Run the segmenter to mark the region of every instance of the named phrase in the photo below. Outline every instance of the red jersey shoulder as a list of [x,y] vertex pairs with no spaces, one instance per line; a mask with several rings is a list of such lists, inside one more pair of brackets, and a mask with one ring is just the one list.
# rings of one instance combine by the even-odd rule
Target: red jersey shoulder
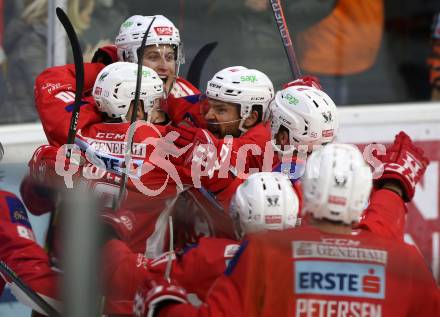
[[188,81],[184,79],[181,77],[177,77],[176,81],[171,91],[171,94],[176,98],[188,96],[193,95],[200,94],[200,91]]
[[17,225],[21,225],[29,229],[33,229],[32,228],[27,215],[27,212],[22,202],[15,194],[5,191],[0,191],[0,219],[2,219]]

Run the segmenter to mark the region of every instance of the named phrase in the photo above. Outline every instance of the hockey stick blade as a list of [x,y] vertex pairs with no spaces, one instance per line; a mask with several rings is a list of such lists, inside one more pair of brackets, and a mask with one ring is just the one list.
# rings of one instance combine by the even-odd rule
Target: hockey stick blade
[[21,280],[9,267],[4,261],[0,261],[0,273],[3,275],[18,287],[30,300],[50,317],[57,317],[61,316],[59,313],[34,291],[29,287],[21,281]]
[[79,118],[79,113],[84,86],[84,68],[82,52],[77,35],[68,17],[64,11],[60,7],[56,7],[56,14],[59,20],[63,26],[69,39],[72,49],[75,67],[75,76],[76,86],[75,99],[69,129],[67,144],[73,144],[76,134],[77,126]]
[[187,80],[191,83],[196,87],[199,88],[202,70],[208,58],[212,52],[218,44],[218,42],[211,42],[204,45],[197,53],[193,59],[189,67],[187,74]]
[[154,16],[143,36],[140,48],[139,49],[138,64],[137,73],[137,77],[134,102],[130,120],[130,126],[128,132],[128,138],[125,156],[126,170],[123,174],[122,177],[119,193],[116,201],[114,205],[114,210],[119,209],[121,203],[126,189],[126,185],[128,176],[128,169],[130,164],[132,151],[134,133],[135,129],[134,124],[133,124],[136,120],[138,106],[141,86],[142,76],[142,64],[144,51],[146,42],[150,29],[156,18]]
[[282,7],[279,0],[269,0],[270,5],[272,9],[277,26],[283,45],[288,61],[290,69],[294,78],[292,79],[296,79],[301,77],[301,73],[291,38],[289,32],[283,11]]

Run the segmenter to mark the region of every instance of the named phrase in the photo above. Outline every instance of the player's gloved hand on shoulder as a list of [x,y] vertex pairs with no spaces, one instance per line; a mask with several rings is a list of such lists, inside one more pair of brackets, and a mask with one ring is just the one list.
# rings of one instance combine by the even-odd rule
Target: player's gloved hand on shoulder
[[29,168],[30,176],[37,182],[48,186],[52,185],[52,179],[55,175],[55,168],[56,156],[58,148],[54,146],[48,145],[43,145],[37,148],[28,164]]
[[288,83],[284,84],[282,88],[285,89],[292,86],[307,86],[312,87],[317,89],[322,90],[322,87],[318,78],[314,76],[303,76],[301,77]]
[[92,58],[91,62],[94,63],[101,63],[107,66],[108,65],[118,61],[117,50],[117,49],[116,45],[108,45],[100,48],[95,52]]
[[189,146],[185,154],[181,156],[180,160],[181,164],[187,165],[191,166],[193,160],[197,155],[197,159],[203,162],[207,159],[213,159],[217,158],[220,141],[216,138],[208,131],[204,129],[182,126],[178,128],[170,126],[167,127],[167,132],[173,131],[177,132],[179,136],[174,142],[177,147],[182,148]]
[[85,161],[78,149],[74,150],[71,158],[67,159],[65,156],[65,152],[66,148],[60,148],[49,145],[43,145],[37,148],[28,164],[29,166],[30,176],[38,183],[50,187],[55,187],[59,185],[62,180],[62,176],[57,173],[57,169],[64,168],[64,172],[70,169],[77,170],[80,165]]
[[386,155],[376,155],[376,158],[380,160],[383,164],[384,171],[382,176],[374,181],[375,188],[382,188],[388,181],[399,185],[402,191],[402,195],[405,202],[411,201],[414,195],[416,185],[424,174],[429,163],[422,149],[414,144],[410,137],[402,131],[396,135],[394,142],[386,151]]
[[181,303],[188,303],[186,290],[181,287],[173,281],[169,282],[162,278],[158,278],[147,281],[137,292],[135,296],[133,311],[135,316],[140,317],[151,317],[156,316],[160,309],[170,304]]

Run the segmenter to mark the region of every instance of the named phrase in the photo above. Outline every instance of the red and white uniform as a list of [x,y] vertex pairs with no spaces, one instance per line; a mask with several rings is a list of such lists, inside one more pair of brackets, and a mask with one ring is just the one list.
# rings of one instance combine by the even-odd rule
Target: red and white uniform
[[[34,92],[36,106],[45,133],[50,145],[60,146],[66,143],[73,109],[72,105],[75,99],[76,86],[75,79],[75,71],[73,63],[68,65],[52,67],[45,70],[36,78]],[[84,104],[80,108],[80,114],[78,124],[78,129],[90,124],[95,123],[102,122],[102,117],[95,105],[94,99],[91,94],[95,80],[98,74],[106,65],[98,63],[84,63],[84,89],[83,98]]]
[[[13,194],[5,191],[0,191],[0,260],[4,261],[17,275],[23,282],[43,297],[47,301],[53,304],[58,297],[58,293],[57,289],[58,283],[57,273],[49,267],[49,259],[46,253],[35,241],[35,237],[25,209],[19,198]],[[4,281],[0,277],[0,295],[4,286]]]
[[437,286],[422,257],[414,247],[403,243],[381,238],[370,232],[364,230],[352,235],[324,233],[313,227],[304,227],[297,229],[253,235],[245,240],[223,276],[218,279],[210,291],[204,304],[197,308],[188,304],[171,304],[161,309],[158,313],[159,317],[170,316],[296,316],[300,317],[319,316],[438,316],[440,312]]
[[[165,253],[153,260],[147,259],[141,254],[132,252],[121,240],[111,240],[106,245],[104,251],[104,260],[106,264],[104,268],[105,283],[104,287],[108,310],[123,315],[131,315],[133,310],[133,301],[136,292],[141,285],[151,278],[164,276],[169,255]],[[171,276],[192,293],[197,295],[199,299],[204,300],[209,289],[217,278],[221,275],[239,247],[238,243],[232,240],[213,238],[201,238],[198,245],[187,249],[182,256],[173,257]]]
[[[153,169],[139,178],[135,175],[129,177],[127,185],[127,196],[120,207],[121,211],[106,213],[106,220],[114,226],[123,231],[123,239],[134,252],[145,253],[149,258],[157,256],[163,252],[167,230],[168,216],[178,196],[177,191],[177,181],[163,168],[163,164],[168,163],[170,167],[175,167],[164,158],[162,162],[158,160],[155,143],[164,134],[161,125],[154,128],[150,126],[143,126],[136,130],[133,141],[133,160],[139,164],[148,163]],[[89,181],[91,188],[96,192],[101,193],[111,199],[118,195],[121,176],[109,171],[122,167],[124,163],[124,139],[130,123],[101,123],[82,128],[78,133],[76,142],[83,151],[89,148],[95,149],[99,155],[108,153],[108,159],[103,155],[99,157],[106,162],[107,171],[101,179]],[[151,190],[157,190],[164,186],[163,190],[158,195],[150,196],[138,189],[134,182],[140,182]],[[186,171],[177,166],[175,170],[183,185],[189,183],[185,178]],[[93,165],[88,163],[82,167],[83,175],[87,175],[86,169],[93,169]]]
[[[36,106],[47,138],[50,145],[59,146],[66,143],[68,134],[73,107],[71,106],[74,102],[76,89],[75,78],[75,71],[73,63],[68,65],[52,67],[45,70],[36,78],[34,94]],[[102,122],[102,115],[96,108],[92,95],[92,91],[94,83],[98,74],[106,65],[98,63],[84,63],[84,91],[82,100],[85,102],[80,108],[80,113],[78,125],[78,130],[89,124]],[[167,101],[168,106],[173,108],[176,103],[178,107],[180,98],[190,95],[201,93],[197,89],[184,79],[178,77],[169,97]]]

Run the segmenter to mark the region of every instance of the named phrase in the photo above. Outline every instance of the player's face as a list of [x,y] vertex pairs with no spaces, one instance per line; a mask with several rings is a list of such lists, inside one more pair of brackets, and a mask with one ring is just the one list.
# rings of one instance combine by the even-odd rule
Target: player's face
[[[165,123],[167,119],[165,114],[162,110],[160,106],[160,99],[156,99],[152,108],[149,114],[145,113],[144,112],[143,102],[141,100],[141,102],[137,108],[137,113],[136,120],[147,120],[149,115],[150,117],[148,121],[155,124],[160,124]],[[134,101],[132,101],[130,107],[130,108],[125,118],[129,121],[131,120],[132,111],[134,107]]]
[[176,76],[176,59],[175,52],[171,45],[150,45],[145,48],[144,52],[143,61],[143,65],[152,68],[159,76],[163,80],[165,88],[168,93]]
[[241,133],[239,129],[240,119],[239,106],[235,104],[212,99],[208,99],[206,104],[204,117],[207,122],[207,128],[215,137],[219,138],[223,138],[227,135],[231,135],[234,137],[239,137]]
[[156,99],[154,102],[153,108],[150,114],[149,122],[153,123],[154,124],[159,124],[159,125],[164,123],[168,120],[167,119],[165,112],[161,109],[160,104],[160,99]]

